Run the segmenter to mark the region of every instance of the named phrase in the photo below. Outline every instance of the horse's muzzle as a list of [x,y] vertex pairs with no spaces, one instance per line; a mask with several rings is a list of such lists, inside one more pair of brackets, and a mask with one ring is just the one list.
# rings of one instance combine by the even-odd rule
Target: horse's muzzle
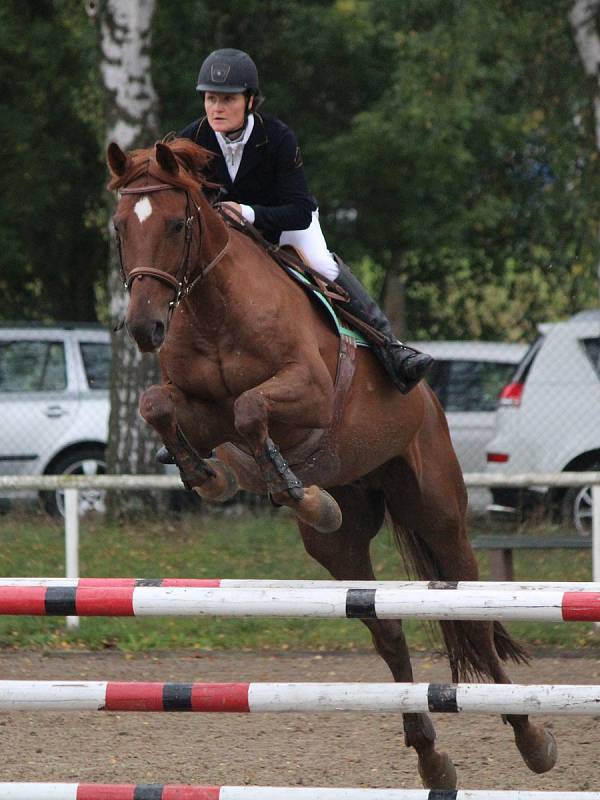
[[166,334],[166,324],[161,320],[127,320],[126,323],[127,330],[138,346],[141,352],[152,352],[160,348],[164,341]]

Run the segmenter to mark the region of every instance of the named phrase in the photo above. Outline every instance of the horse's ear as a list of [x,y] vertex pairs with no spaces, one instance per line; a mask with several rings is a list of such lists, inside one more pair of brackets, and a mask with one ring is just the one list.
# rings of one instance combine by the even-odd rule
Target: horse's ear
[[110,169],[113,175],[117,177],[122,177],[127,171],[131,163],[131,158],[128,153],[123,152],[116,142],[111,142],[108,147],[107,152],[107,158]]
[[179,172],[179,165],[176,158],[171,149],[168,145],[161,142],[157,142],[155,148],[156,160],[160,167],[168,173],[175,175]]

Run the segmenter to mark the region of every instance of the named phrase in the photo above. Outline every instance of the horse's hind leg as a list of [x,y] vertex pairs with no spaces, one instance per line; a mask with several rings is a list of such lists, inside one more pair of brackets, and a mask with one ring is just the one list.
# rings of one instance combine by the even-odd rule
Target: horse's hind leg
[[[321,535],[308,526],[300,523],[300,530],[307,552],[326,568],[337,580],[375,580],[369,549],[371,541],[382,525],[384,514],[383,496],[380,492],[363,485],[356,484],[331,490],[343,512],[343,523],[339,530],[326,536]],[[435,789],[454,789],[456,785],[456,771],[448,755],[435,749],[435,730],[427,714],[403,714],[405,745],[415,748],[418,758],[418,769],[425,787]],[[386,620],[368,619],[363,621],[370,631],[376,651],[383,658],[397,682],[413,682],[413,674],[407,645],[400,620]]]
[[[466,499],[460,473],[454,475],[455,481],[447,479],[453,475],[450,464],[447,473],[437,469],[435,477],[422,474],[418,482],[412,469],[404,462],[398,459],[390,465],[384,483],[386,502],[400,543],[422,578],[450,582],[479,580],[478,565],[467,535],[465,521]],[[488,676],[496,683],[511,683],[500,661],[510,658],[516,662],[528,662],[527,654],[509,635],[500,623],[443,621],[441,627],[450,660],[453,682],[473,677]],[[527,715],[509,715],[504,718],[514,729],[515,741],[527,766],[534,772],[541,773],[550,770],[556,762],[557,750],[554,736],[542,726],[531,722]],[[428,470],[428,464],[423,463],[423,474]]]

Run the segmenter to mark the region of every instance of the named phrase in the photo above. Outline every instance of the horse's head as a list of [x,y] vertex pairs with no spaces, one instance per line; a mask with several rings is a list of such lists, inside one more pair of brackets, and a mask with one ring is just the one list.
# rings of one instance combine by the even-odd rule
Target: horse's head
[[[157,350],[164,341],[171,315],[176,306],[219,257],[227,243],[227,231],[217,215],[211,215],[209,207],[202,195],[202,171],[211,155],[190,141],[181,139],[168,144],[159,142],[152,148],[125,153],[113,142],[108,149],[108,162],[113,176],[108,188],[120,191],[120,196],[113,220],[117,238],[123,281],[130,295],[125,321],[128,330],[142,352]],[[211,219],[206,221],[207,210]]]

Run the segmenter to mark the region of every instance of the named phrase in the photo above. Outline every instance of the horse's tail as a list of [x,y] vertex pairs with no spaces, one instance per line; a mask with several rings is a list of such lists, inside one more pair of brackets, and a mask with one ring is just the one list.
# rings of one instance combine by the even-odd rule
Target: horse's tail
[[[486,677],[494,679],[494,655],[490,650],[491,640],[488,622],[441,620],[440,625],[454,681],[466,681]],[[405,528],[392,518],[392,522],[394,537],[409,575],[428,581],[443,581],[448,579],[444,574],[443,565],[439,563],[429,546],[413,530]],[[527,651],[512,638],[501,623],[493,622],[493,643],[498,657],[504,661],[509,659],[517,663],[529,663],[530,657]],[[451,591],[449,591],[448,601],[451,602]]]

